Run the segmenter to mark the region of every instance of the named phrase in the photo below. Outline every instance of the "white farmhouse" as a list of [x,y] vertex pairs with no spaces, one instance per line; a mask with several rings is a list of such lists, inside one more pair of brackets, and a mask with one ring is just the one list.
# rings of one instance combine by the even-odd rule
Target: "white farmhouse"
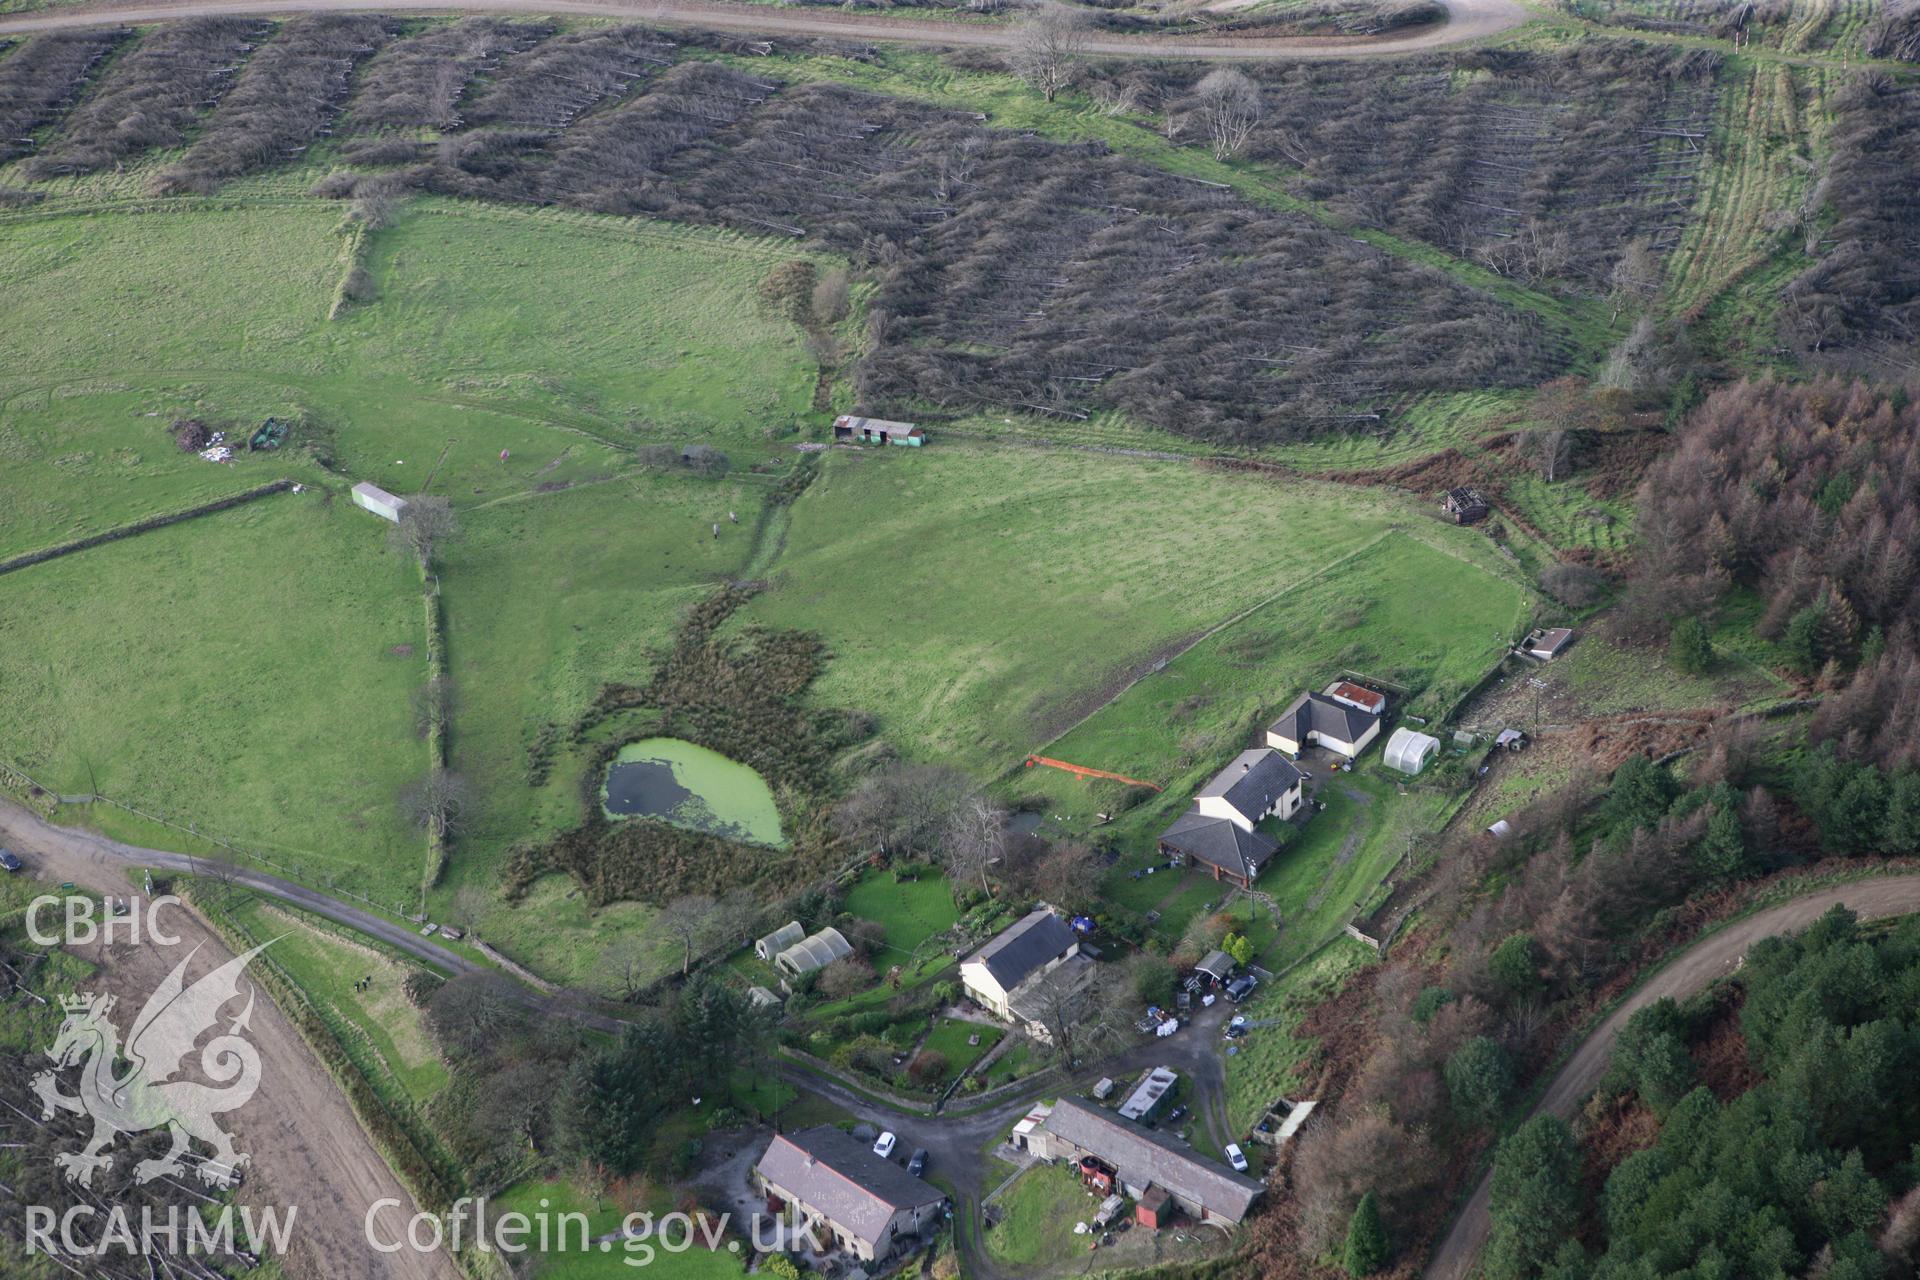
[[1050,1043],[1049,1017],[1065,999],[1075,996],[1091,977],[1092,961],[1080,953],[1080,939],[1062,918],[1044,906],[1034,910],[981,947],[961,965],[961,980],[967,995],[996,1016],[1021,1026],[1037,1039]]
[[1258,823],[1270,816],[1290,820],[1303,802],[1303,774],[1272,748],[1253,748],[1242,753],[1196,794],[1194,809],[1203,816],[1227,820],[1244,831],[1252,831]]

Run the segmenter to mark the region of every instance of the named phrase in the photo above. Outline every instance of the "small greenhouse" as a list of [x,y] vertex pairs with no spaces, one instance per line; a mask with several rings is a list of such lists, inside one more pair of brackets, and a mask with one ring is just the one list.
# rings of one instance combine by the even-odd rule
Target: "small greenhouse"
[[1417,775],[1441,747],[1439,739],[1402,726],[1392,734],[1385,747],[1384,760],[1388,767],[1410,775]]

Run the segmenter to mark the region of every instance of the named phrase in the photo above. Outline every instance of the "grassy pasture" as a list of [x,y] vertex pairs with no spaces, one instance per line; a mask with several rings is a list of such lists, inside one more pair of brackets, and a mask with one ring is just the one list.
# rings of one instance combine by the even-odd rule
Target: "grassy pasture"
[[[271,941],[269,954],[285,973],[319,1006],[327,1018],[351,1026],[357,1034],[343,1037],[341,1042],[376,1089],[402,1106],[424,1106],[445,1088],[452,1077],[433,1044],[423,1013],[409,1002],[402,988],[409,968],[385,953],[351,941],[300,916],[253,899],[228,909],[229,916],[257,942]],[[374,983],[364,991],[354,990],[357,980],[370,976]]]
[[[463,701],[453,737],[456,764],[511,801],[499,825],[483,813],[477,849],[489,856],[574,779],[540,792],[507,787],[538,724],[574,715],[602,680],[643,676],[645,655],[707,584],[742,564],[766,482],[634,474],[628,443],[699,435],[762,451],[762,426],[807,407],[812,376],[790,325],[760,313],[752,288],[787,253],[734,237],[612,220],[424,202],[377,238],[371,265],[381,297],[329,323],[326,314],[341,266],[337,208],[315,202],[248,201],[143,216],[120,209],[12,220],[0,228],[0,287],[10,299],[0,364],[0,554],[29,549],[222,495],[279,475],[324,480],[311,456],[405,494],[428,487],[453,499],[469,535],[447,559],[446,615]],[[387,901],[419,877],[418,839],[393,816],[393,794],[426,766],[406,703],[424,675],[418,586],[383,546],[383,529],[343,499],[285,497],[0,580],[0,752],[67,792],[97,789],[260,848],[319,882],[330,876]],[[241,430],[270,412],[302,421],[291,449],[221,468],[177,451],[165,425],[178,414]],[[107,811],[95,819],[128,837],[169,844],[190,838]]]
[[[411,729],[408,695],[424,678],[423,624],[416,580],[387,550],[373,521],[339,497],[311,490],[288,494],[0,577],[0,751],[44,782],[71,793],[98,791],[260,849],[318,884],[332,880],[390,903],[418,883],[424,857],[422,841],[402,824],[395,802],[400,785],[424,772],[426,751]],[[119,810],[95,805],[90,818],[109,833],[123,833]]]
[[[1494,631],[1514,626],[1522,593],[1484,570],[1404,535],[1391,535],[1408,553],[1359,558],[1370,576],[1350,579],[1340,563],[1412,517],[1403,503],[1385,495],[1222,475],[1175,463],[1130,461],[1061,451],[990,450],[937,444],[915,454],[835,454],[815,486],[794,506],[785,553],[775,565],[772,588],[743,611],[744,620],[822,631],[835,654],[815,694],[825,704],[862,707],[880,716],[882,733],[911,755],[952,759],[981,774],[1002,772],[1097,708],[1125,674],[1263,600],[1280,597],[1259,614],[1311,596],[1315,631],[1332,626],[1324,583],[1334,583],[1355,609],[1394,621],[1418,616],[1422,652],[1449,672],[1474,670]],[[1389,589],[1427,591],[1440,584],[1466,589],[1466,597],[1417,606],[1384,594]],[[1489,594],[1497,597],[1484,625],[1485,643],[1457,646]],[[1392,632],[1358,640],[1391,653]],[[1321,651],[1348,643],[1340,626]],[[1131,743],[1125,758],[1139,764],[1143,749]],[[1123,769],[1098,755],[1082,762]]]
[[[1107,832],[1127,848],[1145,848],[1159,829],[1188,804],[1192,794],[1303,688],[1321,686],[1346,668],[1427,691],[1415,699],[1416,710],[1429,715],[1455,699],[1492,664],[1535,609],[1537,597],[1487,551],[1484,539],[1435,524],[1390,530],[1327,573],[1274,600],[1202,642],[1048,746],[1047,755],[1152,781],[1165,788],[1157,797],[1119,816]],[[1033,768],[1008,784],[1022,793],[1038,792],[1069,826],[1088,827],[1096,812],[1110,812],[1115,796],[1109,785],[1090,786],[1058,771]]]

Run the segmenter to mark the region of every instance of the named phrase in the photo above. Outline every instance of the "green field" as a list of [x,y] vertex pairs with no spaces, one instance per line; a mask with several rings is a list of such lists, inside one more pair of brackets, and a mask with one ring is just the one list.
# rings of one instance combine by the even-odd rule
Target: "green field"
[[[1165,788],[1158,796],[1120,815],[1103,833],[1128,849],[1141,849],[1188,804],[1191,796],[1303,688],[1321,688],[1344,669],[1418,690],[1408,709],[1429,716],[1441,714],[1494,664],[1537,607],[1537,596],[1488,550],[1486,540],[1426,521],[1383,529],[1359,551],[1192,648],[1046,748],[1046,755],[1151,781]],[[1087,828],[1115,801],[1111,786],[1085,784],[1060,771],[1033,768],[1008,784],[1022,793],[1037,792],[1068,827]]]
[[[452,1076],[433,1043],[422,1012],[409,1001],[402,988],[410,967],[382,952],[356,942],[305,917],[251,899],[228,909],[229,916],[256,941],[270,942],[268,957],[320,1008],[324,1016],[353,1030],[340,1041],[359,1069],[384,1097],[403,1106],[424,1107],[448,1085]],[[355,988],[362,978],[372,979],[363,991]]]
[[[1485,540],[1424,521],[1418,537],[1394,531],[1419,517],[1391,496],[1212,473],[1177,463],[1139,462],[1069,452],[937,447],[913,455],[833,455],[820,479],[797,504],[771,589],[742,612],[749,620],[822,631],[834,657],[814,693],[823,704],[863,707],[879,716],[882,735],[912,756],[951,759],[985,775],[1005,771],[1098,708],[1125,676],[1257,605],[1262,649],[1256,662],[1206,660],[1211,641],[1168,668],[1218,699],[1223,676],[1270,704],[1289,694],[1290,683],[1351,649],[1356,658],[1381,656],[1465,685],[1524,613],[1527,593],[1486,566]],[[1158,742],[1139,742],[1142,715],[1167,724],[1159,706],[1141,708],[1099,742],[1078,730],[1048,754],[1124,771],[1128,764],[1165,771],[1168,751]],[[1133,708],[1141,690],[1171,687],[1165,672],[1136,687],[1120,706]],[[1386,537],[1392,548],[1363,554]]]
[[[753,241],[650,224],[423,201],[374,241],[379,300],[326,320],[342,247],[333,205],[241,201],[143,216],[115,210],[14,220],[3,228],[0,285],[10,301],[0,360],[0,554],[37,548],[287,476],[324,486],[0,578],[0,754],[66,794],[96,791],[261,851],[298,875],[396,904],[416,893],[424,854],[395,811],[396,792],[427,768],[407,701],[423,678],[424,626],[416,581],[384,547],[384,526],[345,503],[344,485],[315,462],[406,494],[428,487],[453,499],[468,536],[444,556],[445,615],[459,696],[452,753],[483,798],[472,847],[486,866],[515,839],[574,820],[573,777],[536,792],[516,780],[539,725],[575,716],[603,680],[636,678],[681,609],[744,561],[765,481],[749,476],[715,482],[636,470],[631,444],[703,437],[764,452],[763,428],[806,410],[813,377],[791,326],[762,314],[752,288],[786,256]],[[176,449],[166,424],[183,414],[238,432],[271,412],[299,423],[287,450],[218,467]],[[127,838],[178,844],[192,837],[103,808],[93,821]]]
[[911,955],[929,938],[945,932],[958,918],[950,885],[944,875],[927,873],[910,880],[896,880],[891,872],[872,872],[851,886],[843,902],[846,912],[880,924],[886,931],[885,942],[889,951],[900,953],[889,962],[896,963]]
[[983,1233],[987,1251],[999,1263],[1022,1268],[1037,1268],[1062,1264],[1087,1252],[1087,1237],[1074,1235],[1073,1223],[1087,1220],[1097,1208],[1100,1199],[1083,1187],[1067,1165],[1037,1164],[1023,1173],[992,1203],[1001,1218]]
[[[656,1217],[675,1211],[675,1206],[663,1195],[647,1196],[632,1204],[586,1193],[568,1180],[551,1179],[523,1182],[488,1200],[486,1208],[492,1222],[509,1212],[525,1215],[535,1226],[527,1238],[533,1274],[545,1280],[612,1280],[641,1272],[665,1276],[670,1280],[724,1280],[744,1274],[744,1246],[732,1238],[711,1252],[701,1244],[679,1253],[658,1249],[656,1242],[613,1240],[603,1249],[598,1241],[622,1231],[630,1215],[638,1213]],[[546,1223],[549,1249],[539,1249],[539,1226]],[[681,1227],[676,1223],[669,1236],[676,1247],[681,1241]]]
[[[0,752],[44,784],[70,794],[106,794],[203,831],[239,839],[315,883],[335,883],[389,902],[419,884],[425,847],[398,814],[398,790],[427,770],[426,750],[411,728],[408,695],[425,678],[417,581],[362,511],[310,489],[0,576]],[[110,832],[131,832],[120,811],[95,804],[90,820]]]

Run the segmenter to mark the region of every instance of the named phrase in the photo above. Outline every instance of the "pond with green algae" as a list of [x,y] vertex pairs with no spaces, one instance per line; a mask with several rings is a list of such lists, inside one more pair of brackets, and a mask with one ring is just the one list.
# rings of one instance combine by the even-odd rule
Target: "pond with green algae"
[[741,841],[776,846],[784,845],[779,815],[770,787],[757,771],[708,748],[681,739],[658,737],[625,744],[609,767],[602,793],[604,811],[612,818],[650,816],[672,824]]

